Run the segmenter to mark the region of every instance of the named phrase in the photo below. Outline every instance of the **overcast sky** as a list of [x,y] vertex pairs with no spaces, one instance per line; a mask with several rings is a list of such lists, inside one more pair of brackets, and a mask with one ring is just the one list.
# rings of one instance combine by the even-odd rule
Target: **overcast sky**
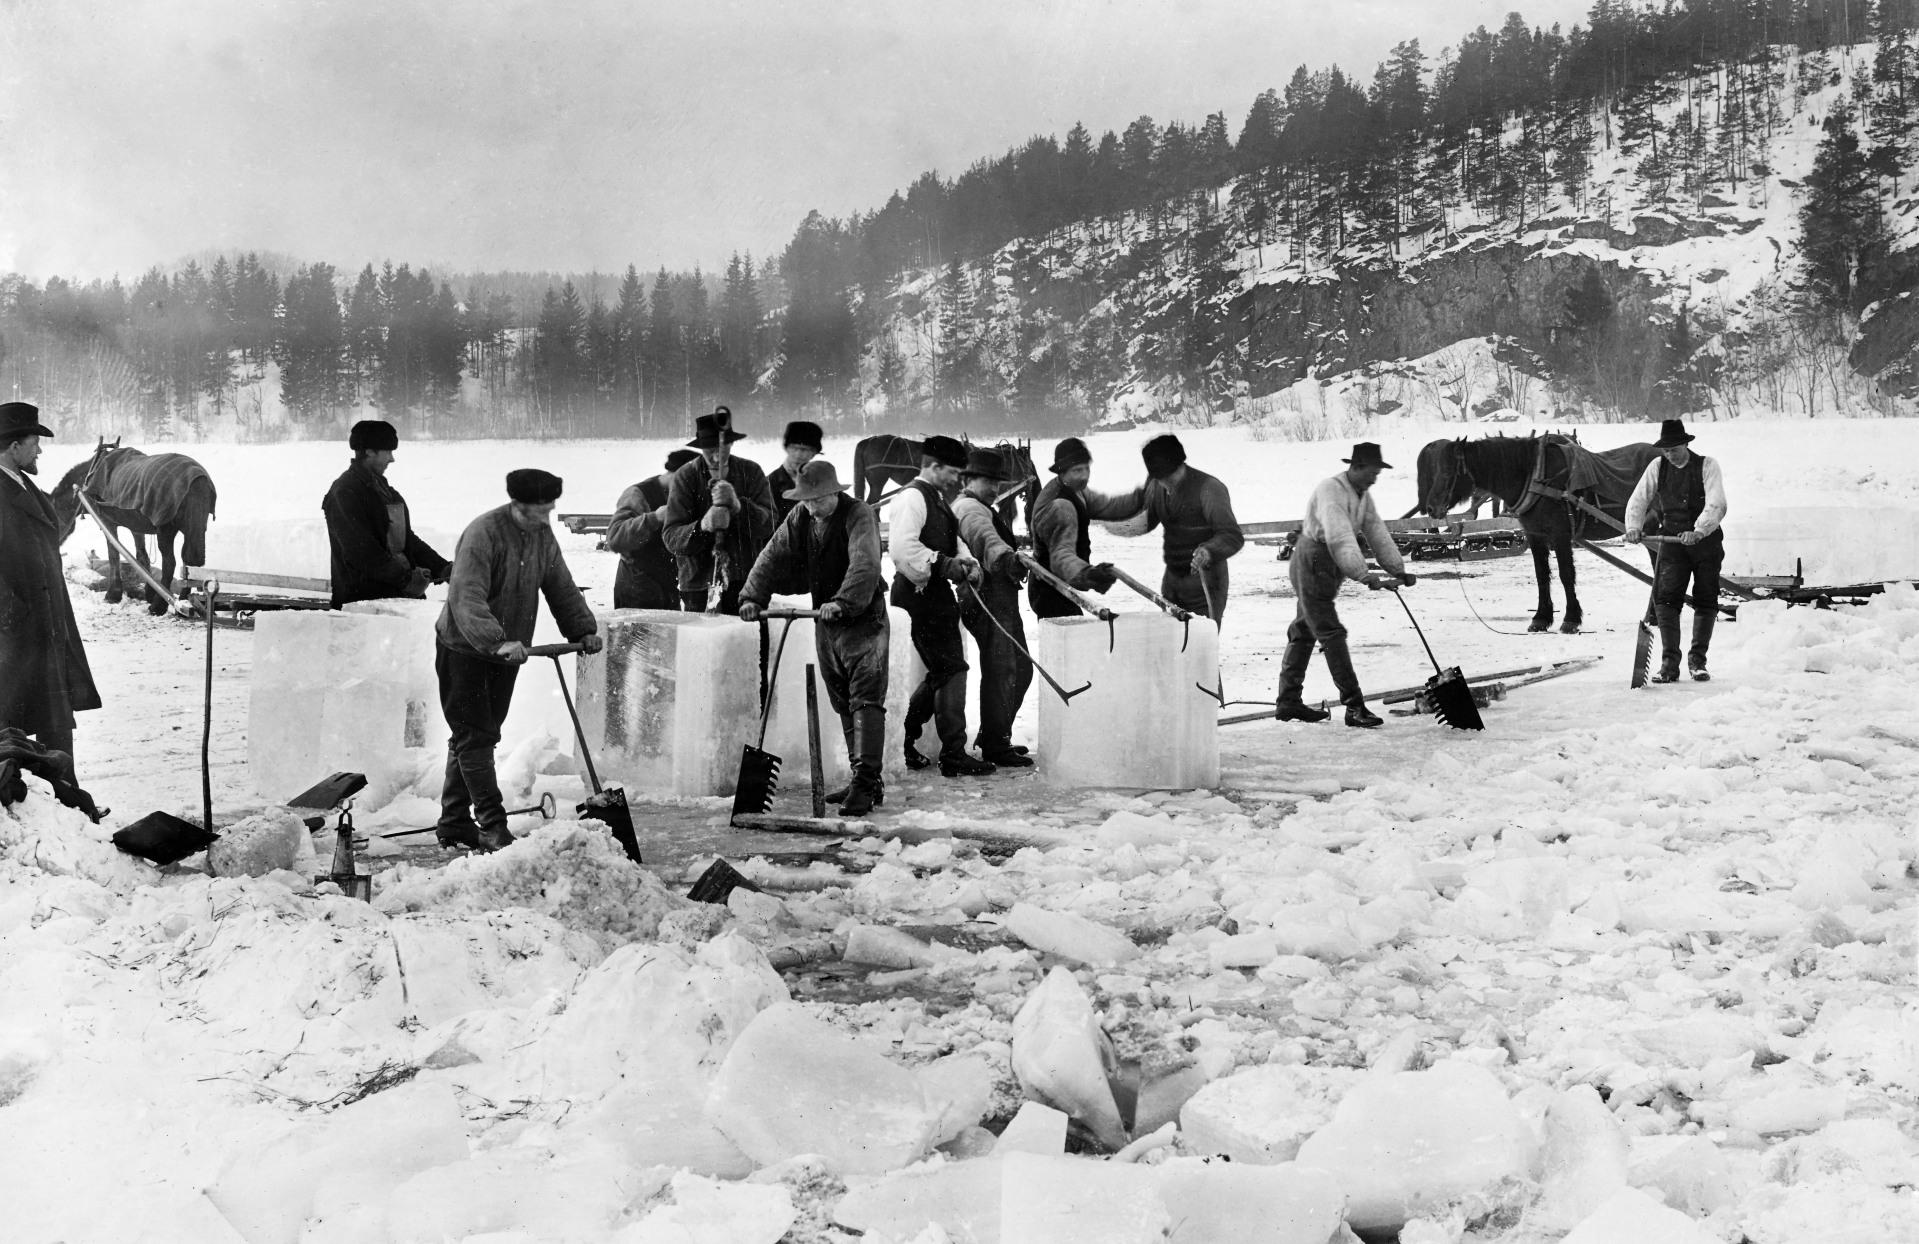
[[[1221,109],[1234,136],[1256,92],[1283,85],[1296,66],[1338,64],[1365,80],[1392,44],[1417,36],[1430,57],[1475,26],[1503,23],[1509,0],[728,0],[0,0],[0,267],[33,276],[127,276],[208,248],[265,248],[350,269],[386,258],[442,270],[720,267],[735,249],[775,256],[811,208],[836,217],[878,206],[927,168],[949,177],[1038,133],[1062,134],[1079,119],[1097,135],[1142,115],[1193,122]],[[1591,0],[1534,0],[1518,8],[1537,26],[1581,23]]]

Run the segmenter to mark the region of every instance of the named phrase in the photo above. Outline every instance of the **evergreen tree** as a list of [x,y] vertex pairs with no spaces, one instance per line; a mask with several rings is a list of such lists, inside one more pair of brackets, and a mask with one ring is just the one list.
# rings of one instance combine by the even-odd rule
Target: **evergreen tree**
[[1874,184],[1874,175],[1856,129],[1856,117],[1849,103],[1841,101],[1823,123],[1823,136],[1805,184],[1806,198],[1800,209],[1801,247],[1809,283],[1817,301],[1832,308],[1853,311],[1861,310],[1873,292],[1869,272],[1886,254],[1890,235]]
[[643,393],[646,312],[643,287],[635,266],[629,264],[622,279],[612,317],[615,355],[615,401],[628,423],[642,431],[647,430]]
[[283,317],[273,353],[280,371],[281,397],[291,419],[310,425],[332,417],[344,401],[342,372],[347,346],[345,329],[331,265],[316,263],[298,270],[285,284]]
[[671,426],[686,426],[690,433],[691,427],[679,402],[670,400],[666,381],[676,359],[679,334],[677,315],[671,280],[666,270],[662,267],[657,273],[651,289],[645,353],[647,397],[649,422],[656,418]]
[[858,349],[855,323],[846,288],[839,278],[839,248],[843,241],[839,226],[815,211],[809,214],[782,256],[781,269],[789,291],[782,332],[779,384],[782,395],[798,409],[815,409],[825,416],[843,409],[851,382],[855,379]]
[[1256,96],[1241,129],[1235,149],[1235,167],[1243,174],[1266,168],[1279,160],[1279,142],[1286,118],[1285,110],[1277,91],[1269,88]]

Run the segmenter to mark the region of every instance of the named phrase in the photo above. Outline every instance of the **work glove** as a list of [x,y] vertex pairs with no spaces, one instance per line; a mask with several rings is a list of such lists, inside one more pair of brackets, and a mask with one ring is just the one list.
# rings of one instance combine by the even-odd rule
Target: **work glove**
[[739,606],[738,615],[741,619],[750,623],[758,620],[762,612],[762,606],[755,602],[742,600]]
[[838,601],[829,601],[821,606],[818,612],[820,621],[826,623],[839,623],[842,619],[844,608]]
[[431,582],[435,584],[444,584],[449,581],[452,567],[452,563],[446,563],[431,574]]
[[1088,567],[1084,576],[1089,587],[1094,591],[1103,594],[1109,591],[1118,581],[1115,569],[1110,563],[1100,563]]
[[1398,577],[1402,586],[1413,586],[1417,581],[1416,577],[1412,572],[1406,571],[1401,571]]
[[942,555],[935,568],[937,575],[955,584],[969,582],[971,577],[965,565],[959,559]]
[[423,599],[427,588],[433,580],[431,572],[424,568],[415,568],[410,571],[407,583],[403,589],[405,595],[412,598]]
[[1372,570],[1365,575],[1363,581],[1369,590],[1391,589],[1397,586],[1399,580],[1388,572],[1381,570]]
[[729,529],[732,510],[716,504],[707,508],[700,521],[700,530],[710,533],[720,533]]
[[510,664],[524,664],[528,658],[527,648],[522,642],[510,640],[497,645],[493,652],[496,656]]
[[997,570],[1015,584],[1021,584],[1025,582],[1027,575],[1025,566],[1016,555],[1010,553],[1005,555],[1000,559]]
[[1214,554],[1209,548],[1202,546],[1195,549],[1190,558],[1190,569],[1193,574],[1200,574],[1210,567],[1214,560]]
[[739,508],[739,502],[735,488],[730,482],[723,480],[713,482],[711,489],[711,501],[714,506],[720,506],[730,510],[735,510]]
[[582,637],[579,641],[583,652],[589,654],[596,654],[604,649],[604,638],[595,632]]

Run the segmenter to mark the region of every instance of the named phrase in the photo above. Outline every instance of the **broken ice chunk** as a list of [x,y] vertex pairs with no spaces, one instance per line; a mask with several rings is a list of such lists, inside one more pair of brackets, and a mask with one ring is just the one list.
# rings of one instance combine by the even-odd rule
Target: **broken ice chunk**
[[1102,1145],[1118,1150],[1127,1140],[1108,1078],[1118,1062],[1112,1044],[1099,1024],[1090,1000],[1070,972],[1056,966],[1023,1004],[1013,1023],[1013,1070],[1027,1096],[1053,1106],[1087,1126]]

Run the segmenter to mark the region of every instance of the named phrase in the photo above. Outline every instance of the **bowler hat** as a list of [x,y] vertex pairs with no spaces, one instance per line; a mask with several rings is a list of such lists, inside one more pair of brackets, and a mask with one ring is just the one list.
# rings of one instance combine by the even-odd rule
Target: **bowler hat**
[[835,467],[829,460],[815,458],[802,466],[796,476],[795,487],[785,492],[784,499],[797,502],[820,498],[841,492],[844,488],[838,479]]
[[1148,441],[1142,449],[1142,456],[1148,475],[1156,478],[1170,475],[1187,460],[1182,444],[1177,437],[1171,434],[1163,434]]
[[0,404],[0,439],[7,439],[30,435],[37,435],[50,438],[54,436],[53,432],[38,421],[39,410],[35,405],[24,402],[15,401]]
[[1379,447],[1376,443],[1362,442],[1355,444],[1350,458],[1340,460],[1353,467],[1358,468],[1377,466],[1387,469],[1392,469],[1391,464],[1384,461]]
[[1002,482],[1007,478],[1000,453],[996,450],[975,448],[968,452],[966,464],[962,469],[962,476],[979,477],[998,482]]
[[509,472],[506,477],[506,486],[509,497],[516,502],[531,505],[547,504],[556,501],[562,494],[562,481],[560,477],[536,468],[521,468]]
[[1068,437],[1061,441],[1055,448],[1050,470],[1054,473],[1062,473],[1078,465],[1088,464],[1093,460],[1090,451],[1082,440],[1076,437]]
[[1682,419],[1668,419],[1662,421],[1660,437],[1653,445],[1658,449],[1666,449],[1686,445],[1696,438],[1685,431]]
[[693,440],[686,443],[690,446],[699,449],[717,448],[720,443],[720,424],[723,416],[727,422],[726,439],[728,443],[745,439],[745,434],[733,431],[730,424],[731,414],[729,409],[723,405],[716,407],[714,414],[698,416],[696,420],[696,432]]
[[362,420],[354,424],[349,433],[349,448],[356,452],[365,451],[396,451],[399,441],[397,430],[390,422],[379,420]]
[[822,431],[818,424],[810,421],[795,420],[788,423],[785,428],[782,439],[782,446],[798,445],[812,449],[817,453],[823,448]]
[[946,466],[963,469],[967,466],[967,448],[960,441],[941,435],[928,436],[923,442],[921,452],[923,456],[932,458]]

